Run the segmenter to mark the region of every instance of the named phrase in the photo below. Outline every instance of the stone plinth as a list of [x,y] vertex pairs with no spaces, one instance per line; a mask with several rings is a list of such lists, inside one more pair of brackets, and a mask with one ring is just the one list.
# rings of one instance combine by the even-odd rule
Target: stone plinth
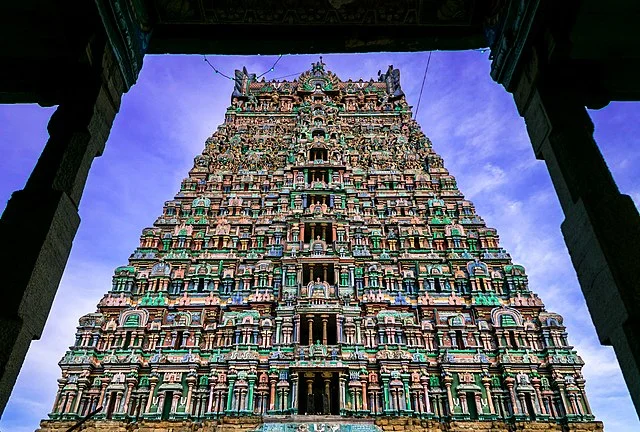
[[[313,415],[307,422],[302,415],[295,418],[284,418],[279,422],[274,422],[269,419],[265,422],[260,417],[234,418],[226,418],[218,421],[214,420],[200,422],[184,421],[144,421],[133,423],[109,420],[89,421],[80,429],[84,432],[241,432],[249,431],[279,432],[363,432],[368,431],[455,432],[535,432],[539,431],[552,432],[604,432],[602,421],[571,423],[564,425],[554,422],[521,422],[509,423],[501,421],[458,421],[444,422],[406,418],[384,418],[374,419],[370,418],[356,419],[343,418],[340,420],[333,418],[320,419]],[[65,432],[76,423],[71,421],[54,421],[46,420],[41,422],[40,428],[35,432]]]

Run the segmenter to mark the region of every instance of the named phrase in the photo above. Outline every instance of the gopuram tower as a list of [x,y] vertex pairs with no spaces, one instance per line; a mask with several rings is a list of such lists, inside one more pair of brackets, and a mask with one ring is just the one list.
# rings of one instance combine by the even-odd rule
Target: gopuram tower
[[413,117],[400,86],[400,71],[391,67],[376,80],[342,81],[320,61],[293,82],[259,81],[245,70],[236,72],[234,92],[224,122],[210,138],[173,200],[167,202],[153,226],[145,229],[127,265],[116,268],[111,288],[98,304],[98,311],[81,317],[75,342],[60,362],[62,374],[50,419],[42,422],[41,431],[63,431],[90,413],[98,412],[83,427],[88,431],[206,430],[319,431],[346,432],[383,430],[451,431],[475,429],[488,431],[527,430],[532,422],[546,423],[545,431],[598,430],[586,398],[581,359],[569,343],[561,315],[546,311],[541,299],[529,289],[526,273],[500,245],[496,229],[488,228],[459,190]]

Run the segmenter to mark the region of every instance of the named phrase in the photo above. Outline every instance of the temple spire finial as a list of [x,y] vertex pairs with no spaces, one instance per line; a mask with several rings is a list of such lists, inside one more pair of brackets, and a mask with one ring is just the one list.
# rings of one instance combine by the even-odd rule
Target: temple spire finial
[[323,59],[321,55],[318,62],[314,63],[312,63],[312,73],[316,75],[325,73],[325,69],[324,68],[325,64],[323,61]]

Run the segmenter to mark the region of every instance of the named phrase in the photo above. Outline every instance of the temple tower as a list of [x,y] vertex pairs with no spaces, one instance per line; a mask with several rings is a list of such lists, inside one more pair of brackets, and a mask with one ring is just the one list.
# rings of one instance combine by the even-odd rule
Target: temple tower
[[[174,199],[165,203],[163,214],[143,234],[127,265],[115,269],[111,288],[98,305],[98,311],[81,317],[75,342],[61,361],[62,376],[49,421],[43,421],[42,431],[59,430],[102,407],[94,417],[101,426],[131,422],[171,425],[172,421],[204,423],[218,427],[233,418],[244,418],[251,427],[320,416],[327,421],[353,416],[369,422],[390,417],[443,421],[549,422],[551,428],[593,420],[581,372],[583,362],[569,343],[561,315],[546,311],[542,302],[529,288],[526,273],[500,245],[496,230],[488,227],[462,193],[412,116],[400,86],[400,72],[391,66],[375,80],[342,81],[320,61],[294,81],[259,81],[245,70],[235,72],[235,87],[224,123],[212,134]],[[340,423],[341,431],[354,425]]]

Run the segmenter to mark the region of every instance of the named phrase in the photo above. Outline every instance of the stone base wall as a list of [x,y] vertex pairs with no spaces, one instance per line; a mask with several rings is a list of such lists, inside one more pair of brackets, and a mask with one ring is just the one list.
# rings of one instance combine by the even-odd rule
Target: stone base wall
[[521,432],[536,432],[540,431],[551,432],[600,432],[604,431],[603,423],[598,421],[589,422],[573,423],[562,425],[555,422],[515,422],[493,421],[458,421],[442,422],[431,420],[425,420],[401,418],[379,418],[374,422],[385,432],[403,431],[412,432]]
[[[76,430],[84,432],[242,432],[255,430],[262,422],[261,418],[257,417],[254,418],[248,417],[246,418],[232,418],[221,420],[208,420],[200,422],[195,422],[187,420],[160,421],[144,420],[136,422],[131,422],[108,420],[104,420],[88,421]],[[45,420],[41,422],[40,427],[36,432],[65,432],[71,427],[77,423],[77,421],[55,421]]]
[[[405,431],[410,432],[539,432],[604,432],[603,423],[598,421],[591,422],[571,423],[562,425],[554,422],[520,422],[506,423],[502,421],[458,421],[442,422],[431,420],[425,420],[401,418],[377,418],[374,423],[385,432]],[[219,420],[210,420],[199,422],[185,421],[152,421],[144,420],[137,422],[129,422],[109,420],[88,421],[77,430],[85,432],[245,432],[254,430],[263,423],[261,417],[246,417],[244,418],[227,418]],[[65,432],[74,425],[77,421],[59,421],[43,420],[37,432]],[[331,423],[334,418],[327,418],[326,422],[318,421],[318,423]]]

